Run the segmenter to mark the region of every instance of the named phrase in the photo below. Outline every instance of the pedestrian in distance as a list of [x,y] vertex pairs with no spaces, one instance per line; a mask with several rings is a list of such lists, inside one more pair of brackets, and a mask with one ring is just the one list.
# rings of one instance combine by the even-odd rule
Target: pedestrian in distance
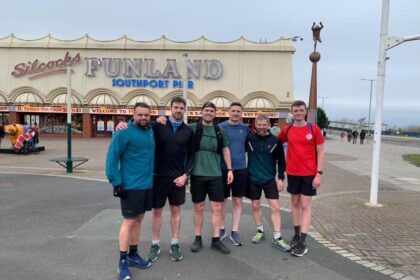
[[[152,243],[146,259],[153,262],[157,260],[161,252],[160,239],[160,233],[162,224],[163,209],[168,199],[171,216],[170,220],[172,235],[169,252],[173,261],[179,261],[183,259],[183,254],[179,244],[181,221],[181,206],[185,203],[186,189],[186,185],[192,169],[193,153],[193,133],[191,128],[183,122],[184,115],[186,107],[186,101],[181,97],[174,97],[171,101],[171,115],[166,119],[166,123],[152,122],[152,126],[156,145],[154,170],[152,212]],[[126,129],[126,123],[118,123],[117,130]]]
[[355,129],[352,133],[353,144],[357,144],[357,140],[358,138],[359,132]]
[[[290,247],[283,239],[281,233],[281,218],[279,196],[279,192],[283,191],[284,187],[285,158],[282,143],[273,135],[269,131],[269,118],[265,115],[258,115],[255,120],[256,134],[249,136],[247,143],[249,178],[248,190],[246,195],[251,201],[254,219],[256,226],[256,233],[252,240],[253,244],[260,244],[265,238],[265,234],[263,224],[261,206],[261,196],[263,190],[271,211],[271,219],[273,230],[273,237],[271,246],[285,252],[290,251]],[[278,174],[278,178],[276,180],[276,174]]]
[[126,130],[118,131],[113,137],[107,153],[106,164],[106,175],[113,188],[113,195],[120,198],[121,210],[123,218],[119,234],[119,244],[120,256],[118,268],[119,279],[124,280],[131,279],[131,273],[128,267],[134,267],[142,269],[149,268],[151,263],[143,259],[138,253],[138,245],[142,222],[146,211],[150,211],[152,207],[152,194],[153,172],[155,143],[153,135],[153,131],[149,124],[150,120],[150,109],[148,105],[144,103],[136,103],[134,107],[133,119],[130,121]]
[[343,130],[342,132],[341,130],[340,135],[341,142],[343,142],[346,134]]
[[304,256],[308,251],[306,244],[306,239],[311,221],[312,206],[312,197],[317,194],[317,189],[321,186],[324,164],[324,139],[318,126],[314,124],[306,122],[307,108],[305,102],[299,100],[292,103],[291,110],[295,120],[294,124],[290,126],[285,126],[280,133],[279,138],[282,142],[288,142],[288,150],[286,160],[286,169],[288,185],[286,190],[291,194],[292,214],[292,219],[295,233],[290,245],[292,249],[291,254],[298,257]]
[[361,130],[360,135],[360,144],[362,144],[363,146],[364,142],[364,141],[366,137],[366,132],[363,130]]

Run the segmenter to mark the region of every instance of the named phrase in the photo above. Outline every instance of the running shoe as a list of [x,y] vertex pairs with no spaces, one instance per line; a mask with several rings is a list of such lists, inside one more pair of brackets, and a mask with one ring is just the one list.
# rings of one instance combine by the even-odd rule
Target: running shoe
[[258,244],[260,243],[265,239],[264,232],[260,230],[259,229],[253,238],[252,237],[252,241],[254,244]]
[[212,241],[211,245],[211,249],[216,250],[224,254],[228,254],[230,253],[230,249],[225,246],[219,238],[217,241]]
[[127,257],[127,260],[129,264],[130,267],[135,267],[141,269],[146,269],[150,267],[151,266],[151,262],[148,261],[141,258],[139,254],[137,253],[136,253],[132,255],[129,254]]
[[183,259],[183,255],[180,248],[178,244],[172,244],[170,247],[170,253],[172,261],[179,261]]
[[118,269],[119,279],[120,280],[128,280],[132,279],[131,276],[131,274],[129,270],[129,264],[127,260],[125,259],[124,259],[120,261]]
[[232,231],[230,235],[230,238],[234,245],[237,246],[243,246],[244,244],[241,240],[238,232],[236,231]]
[[275,248],[277,248],[284,252],[288,252],[292,249],[291,248],[282,238],[278,239],[273,239],[271,246]]
[[300,236],[296,235],[294,235],[290,243],[290,247],[293,248],[297,246],[297,245],[300,241]]
[[291,253],[293,256],[300,257],[304,256],[308,251],[307,246],[306,248],[306,243],[299,242],[292,250]]
[[149,253],[147,255],[147,260],[151,261],[152,262],[156,261],[160,253],[160,248],[159,244],[152,244],[150,248]]
[[191,247],[191,252],[196,252],[200,251],[203,246],[201,235],[200,237],[196,237]]

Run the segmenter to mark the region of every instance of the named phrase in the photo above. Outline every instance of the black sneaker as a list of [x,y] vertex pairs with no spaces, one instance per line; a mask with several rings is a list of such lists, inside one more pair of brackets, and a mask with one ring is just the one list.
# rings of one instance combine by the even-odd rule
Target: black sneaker
[[290,246],[292,249],[297,246],[300,241],[300,236],[296,235],[294,235],[290,243]]
[[293,256],[300,257],[304,256],[308,251],[307,246],[306,248],[306,243],[299,242],[292,250],[291,253]]
[[200,251],[203,246],[201,235],[200,237],[196,237],[192,245],[191,246],[191,252],[196,252]]
[[211,245],[211,249],[219,251],[224,254],[228,254],[230,253],[230,249],[225,246],[220,240],[220,239],[216,241],[212,241]]

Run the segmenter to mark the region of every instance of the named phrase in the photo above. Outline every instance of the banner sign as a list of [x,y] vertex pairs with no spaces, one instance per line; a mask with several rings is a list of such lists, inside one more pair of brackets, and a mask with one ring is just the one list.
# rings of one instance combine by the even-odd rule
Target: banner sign
[[[26,106],[16,106],[16,112],[25,112],[44,113],[67,113],[67,108],[65,107],[52,107],[34,106],[30,106],[24,105]],[[72,113],[82,113],[82,108],[72,108]]]

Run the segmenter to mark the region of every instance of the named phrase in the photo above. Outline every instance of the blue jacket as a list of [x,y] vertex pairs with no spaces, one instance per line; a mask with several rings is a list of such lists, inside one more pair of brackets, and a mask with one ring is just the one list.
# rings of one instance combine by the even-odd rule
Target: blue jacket
[[113,137],[108,152],[106,162],[106,174],[110,183],[114,187],[121,184],[125,190],[142,190],[152,188],[153,182],[154,153],[155,145],[153,130],[151,127],[145,129],[137,126],[130,120],[127,129],[117,132]]

